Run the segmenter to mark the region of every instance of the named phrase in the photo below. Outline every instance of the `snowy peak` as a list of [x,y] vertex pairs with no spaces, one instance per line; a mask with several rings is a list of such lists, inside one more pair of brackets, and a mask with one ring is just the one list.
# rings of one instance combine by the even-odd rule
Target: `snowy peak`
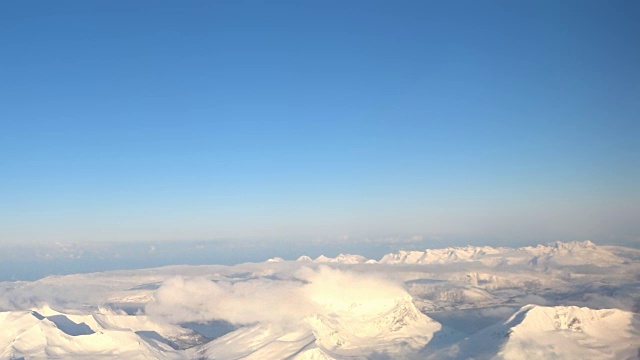
[[332,263],[355,264],[364,263],[368,261],[364,256],[358,255],[340,254],[334,258],[330,258],[323,255],[321,255],[313,261],[317,263]]
[[557,358],[632,358],[637,356],[640,344],[640,340],[637,336],[640,327],[637,315],[630,312],[614,309],[608,309],[596,310],[584,307],[568,306],[545,307],[528,305],[515,314],[506,325],[520,321],[509,329],[508,338],[501,351],[502,356],[509,359],[521,357],[525,350],[533,348],[534,353],[540,354],[542,358],[549,358],[551,353]]
[[[152,344],[143,340],[134,332],[106,331],[94,332],[84,323],[79,324],[62,315],[54,315],[55,318],[47,318],[36,312],[24,311],[22,312],[8,312],[0,314],[0,322],[5,330],[1,333],[0,346],[4,351],[0,354],[0,358],[18,358],[23,357],[46,358],[85,357],[85,358],[102,356],[128,358],[140,358],[144,356],[162,356],[156,351],[160,344]],[[169,352],[169,347],[161,349]]]
[[521,318],[521,322],[513,327],[513,329],[523,328],[527,331],[533,330],[538,331],[550,331],[565,330],[579,332],[592,333],[597,334],[601,330],[597,328],[612,322],[621,326],[629,323],[631,313],[625,312],[621,310],[613,309],[596,310],[584,307],[568,306],[544,307],[545,306],[526,305],[510,318],[507,324],[517,322],[517,318]]
[[345,308],[339,307],[306,316],[303,322],[278,326],[265,324],[243,327],[205,344],[188,350],[188,354],[200,358],[239,358],[282,359],[286,358],[299,359],[324,359],[367,358],[374,354],[387,354],[393,358],[405,358],[409,355],[414,355],[430,341],[441,325],[422,313],[413,304],[412,299],[408,294],[384,301],[365,301],[352,302]]
[[358,305],[354,305],[354,312],[350,314],[343,314],[339,317],[328,315],[315,315],[307,318],[307,322],[315,337],[317,346],[328,356],[339,358],[361,354],[385,353],[393,357],[404,356],[411,352],[417,352],[430,341],[434,333],[441,329],[441,325],[419,311],[414,305],[410,296],[404,296],[394,300],[391,306],[381,307],[374,311],[364,313],[357,311]]
[[539,245],[535,247],[526,247],[518,249],[522,252],[532,255],[529,261],[530,264],[538,266],[545,266],[550,264],[567,265],[576,265],[587,264],[597,266],[608,266],[622,264],[626,260],[618,256],[605,247],[600,247],[589,241],[576,241],[564,243],[565,242],[559,242],[550,243],[546,245]]
[[385,255],[379,262],[385,264],[440,264],[477,261],[489,265],[512,264],[529,264],[535,266],[544,266],[554,263],[562,265],[592,264],[602,266],[621,264],[624,260],[607,249],[596,246],[592,241],[584,241],[562,242],[558,241],[550,244],[516,248],[481,246],[450,247],[442,249],[428,249],[424,251],[401,251]]
[[587,359],[592,358],[605,359],[636,358],[640,345],[640,339],[637,335],[640,330],[640,322],[637,314],[616,309],[596,310],[584,307],[568,306],[549,307],[532,305],[526,305],[519,310],[503,323],[491,326],[463,340],[453,347],[432,355],[430,358],[439,359],[465,358],[536,359]]
[[[357,264],[366,263],[397,264],[444,264],[460,262],[470,262],[477,261],[486,265],[515,264],[528,264],[536,266],[542,266],[552,262],[565,265],[584,263],[593,263],[603,265],[621,263],[625,261],[606,249],[599,246],[588,240],[567,242],[556,241],[545,245],[530,246],[517,248],[482,246],[474,246],[450,247],[439,249],[427,249],[423,251],[407,251],[403,250],[385,255],[378,261],[370,260],[360,255],[340,254],[334,258],[321,255],[315,259],[305,256],[301,256],[295,261],[302,262],[327,263]],[[268,259],[269,262],[282,261],[280,258]],[[571,259],[572,255],[577,257]]]
[[113,312],[80,315],[57,312],[45,306],[42,310],[22,311],[9,311],[0,313],[0,323],[2,327],[0,334],[0,359],[29,358],[75,358],[164,359],[179,358],[176,349],[194,345],[205,340],[202,337],[190,330],[173,325],[155,323],[145,316],[119,315]]
[[487,246],[478,247],[472,246],[465,247],[450,247],[442,249],[428,249],[424,251],[402,251],[385,255],[380,261],[380,263],[391,264],[396,264],[400,263],[409,264],[422,264],[447,263],[463,261],[471,261],[478,260],[488,255],[500,254],[506,250],[503,248],[495,248]]
[[546,245],[538,245],[534,247],[524,247],[519,249],[538,255],[553,254],[571,254],[575,252],[592,251],[598,250],[598,247],[592,242],[587,240],[582,242],[578,241],[566,242],[557,241]]

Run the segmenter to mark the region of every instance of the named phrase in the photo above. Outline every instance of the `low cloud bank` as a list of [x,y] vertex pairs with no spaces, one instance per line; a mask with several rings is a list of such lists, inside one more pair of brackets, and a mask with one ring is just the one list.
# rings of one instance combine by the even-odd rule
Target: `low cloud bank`
[[213,281],[203,277],[190,278],[182,277],[174,277],[164,282],[154,295],[154,300],[147,304],[144,312],[173,323],[192,322],[205,322],[215,320],[222,320],[235,324],[266,323],[285,325],[289,323],[297,323],[304,317],[314,314],[326,314],[348,312],[365,316],[369,312],[390,308],[397,299],[408,295],[400,284],[381,275],[359,273],[324,267],[315,270],[304,267],[295,272],[295,280],[275,280],[264,278],[233,282]]

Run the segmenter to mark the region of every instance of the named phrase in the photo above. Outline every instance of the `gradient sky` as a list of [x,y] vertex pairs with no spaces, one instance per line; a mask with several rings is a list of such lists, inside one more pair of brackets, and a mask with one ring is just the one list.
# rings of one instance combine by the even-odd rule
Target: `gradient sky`
[[225,238],[381,238],[398,233],[473,243],[590,240],[607,243],[640,243],[640,3],[636,1],[580,1],[172,1],[7,1],[0,5],[0,243],[87,241],[195,240]]

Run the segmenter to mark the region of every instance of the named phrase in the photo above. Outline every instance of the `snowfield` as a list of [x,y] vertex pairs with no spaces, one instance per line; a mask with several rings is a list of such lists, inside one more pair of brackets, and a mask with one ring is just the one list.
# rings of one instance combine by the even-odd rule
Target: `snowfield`
[[343,253],[334,258],[303,256],[296,260],[272,259],[264,262],[235,265],[177,266],[138,270],[54,276],[31,282],[0,282],[0,359],[322,359],[638,359],[640,350],[640,250],[613,246],[599,246],[587,241],[518,248],[470,246],[391,253],[378,260]]

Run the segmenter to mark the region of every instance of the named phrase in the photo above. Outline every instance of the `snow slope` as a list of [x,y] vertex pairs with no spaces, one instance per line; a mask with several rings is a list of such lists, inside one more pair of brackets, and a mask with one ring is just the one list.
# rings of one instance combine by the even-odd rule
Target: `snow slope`
[[376,304],[375,308],[365,303],[349,305],[349,312],[335,312],[328,315],[315,314],[307,317],[299,323],[281,327],[270,325],[256,325],[242,328],[189,351],[190,356],[221,359],[282,359],[294,357],[298,359],[336,359],[385,355],[394,358],[403,358],[415,356],[431,339],[434,333],[441,329],[441,325],[417,310],[409,297],[396,298],[391,304]]
[[3,327],[0,331],[0,359],[31,358],[69,358],[94,359],[98,358],[145,359],[153,358],[160,359],[177,359],[181,356],[168,345],[151,337],[139,334],[131,330],[108,328],[97,326],[97,322],[92,322],[93,328],[86,323],[76,323],[68,317],[62,314],[45,316],[35,311],[13,311],[0,313],[0,323]]
[[431,359],[456,359],[460,358],[471,359],[631,359],[636,358],[640,350],[640,319],[637,314],[615,309],[606,309],[596,310],[583,307],[567,306],[548,307],[528,305],[523,307],[504,323],[493,325],[450,347],[437,353],[427,355]]

